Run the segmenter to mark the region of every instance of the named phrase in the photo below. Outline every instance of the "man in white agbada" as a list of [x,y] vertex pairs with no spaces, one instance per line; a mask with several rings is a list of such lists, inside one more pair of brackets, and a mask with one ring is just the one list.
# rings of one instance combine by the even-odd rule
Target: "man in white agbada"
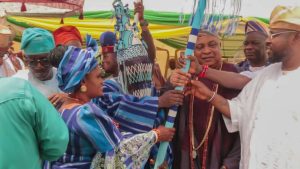
[[226,120],[226,126],[230,132],[239,131],[241,138],[242,150],[240,166],[241,169],[300,169],[300,111],[298,98],[300,94],[300,25],[300,7],[288,7],[278,6],[273,11],[270,18],[271,48],[273,53],[273,57],[280,58],[282,62],[272,64],[261,71],[253,80],[248,83],[242,91],[239,96],[231,100],[226,100],[221,96],[209,90],[205,85],[198,81],[191,81],[192,85],[192,89],[186,92],[187,95],[193,93],[197,98],[208,100],[223,113]]
[[[25,66],[23,62],[20,58],[16,57],[10,57],[8,51],[12,44],[12,34],[11,30],[7,27],[3,25],[0,25],[0,40],[1,38],[0,45],[0,77],[9,77],[13,75],[20,69],[25,69]],[[11,60],[14,59],[16,60]]]
[[56,68],[53,68],[48,58],[49,53],[55,46],[54,40],[52,34],[46,30],[38,28],[29,28],[24,31],[22,36],[21,45],[21,49],[23,49],[29,66],[29,70],[25,70],[19,71],[13,76],[27,80],[41,92],[44,96],[48,97],[55,93],[59,93],[60,91],[58,87],[58,82],[55,77],[56,73]]

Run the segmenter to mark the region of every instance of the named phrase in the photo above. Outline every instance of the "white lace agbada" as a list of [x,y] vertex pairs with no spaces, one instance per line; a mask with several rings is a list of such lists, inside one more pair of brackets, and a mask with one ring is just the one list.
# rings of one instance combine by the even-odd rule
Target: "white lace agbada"
[[240,132],[242,152],[240,167],[242,169],[300,169],[300,101],[297,99],[300,95],[300,67],[296,70],[288,72],[283,72],[281,69],[281,63],[277,63],[267,67],[263,70],[250,82],[244,88],[240,95],[230,101],[229,102],[231,114],[231,121],[224,117],[227,128],[231,132],[238,131]]

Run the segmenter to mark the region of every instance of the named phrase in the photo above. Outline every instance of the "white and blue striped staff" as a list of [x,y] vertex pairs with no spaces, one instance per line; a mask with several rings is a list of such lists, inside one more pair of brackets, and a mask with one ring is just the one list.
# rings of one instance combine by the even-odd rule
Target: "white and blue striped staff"
[[[198,4],[196,12],[192,20],[192,28],[189,36],[187,45],[185,53],[185,57],[193,55],[196,41],[202,22],[204,16],[204,12],[206,7],[206,0],[198,0]],[[156,169],[163,164],[165,157],[168,145],[168,142],[161,142],[160,145],[158,152],[154,169]],[[171,128],[174,126],[174,122],[177,115],[177,112],[178,106],[172,106],[169,111],[165,127]],[[190,61],[188,60],[186,61],[186,65],[183,69],[184,72],[188,72],[188,71],[190,67]],[[174,89],[181,91],[183,91],[183,87],[177,87]]]

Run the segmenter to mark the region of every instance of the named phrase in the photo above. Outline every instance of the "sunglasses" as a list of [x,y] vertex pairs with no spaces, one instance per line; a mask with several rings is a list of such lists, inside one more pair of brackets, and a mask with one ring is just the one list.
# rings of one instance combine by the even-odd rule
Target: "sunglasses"
[[28,59],[30,58],[27,59],[29,66],[33,67],[38,65],[39,63],[43,66],[50,66],[51,64],[48,58],[34,59]]

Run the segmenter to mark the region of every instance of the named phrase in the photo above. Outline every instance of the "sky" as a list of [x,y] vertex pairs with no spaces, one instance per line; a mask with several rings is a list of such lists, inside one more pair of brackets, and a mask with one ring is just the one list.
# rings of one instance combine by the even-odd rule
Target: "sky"
[[[271,12],[274,7],[278,5],[295,6],[300,6],[300,0],[242,0],[242,6],[240,15],[243,16],[255,16],[260,17],[269,18]],[[181,12],[181,11],[185,12],[190,13],[193,5],[193,0],[143,0],[144,5],[146,10],[165,11]],[[112,10],[112,4],[113,0],[85,0],[85,3],[84,10]],[[128,3],[130,8],[132,8],[134,0],[122,0],[123,3]],[[216,0],[220,2],[222,0]],[[229,1],[231,0],[226,0]]]

